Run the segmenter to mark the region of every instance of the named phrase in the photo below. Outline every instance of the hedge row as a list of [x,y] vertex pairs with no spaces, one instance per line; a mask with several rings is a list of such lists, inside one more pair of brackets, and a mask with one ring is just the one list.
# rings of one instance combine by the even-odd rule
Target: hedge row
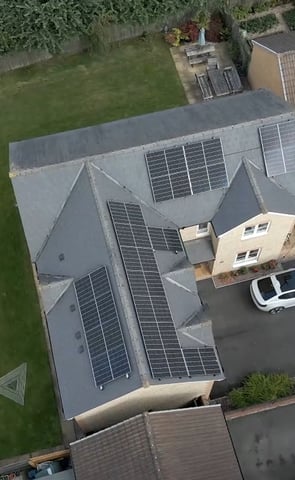
[[97,28],[97,24],[102,25],[108,23],[130,24],[134,23],[141,24],[148,24],[154,21],[188,9],[212,8],[221,5],[222,1],[210,0],[108,0],[0,0],[0,54],[6,53],[10,51],[38,49],[47,49],[52,53],[59,51],[61,44],[74,36],[81,35],[91,36],[93,32],[102,31]]

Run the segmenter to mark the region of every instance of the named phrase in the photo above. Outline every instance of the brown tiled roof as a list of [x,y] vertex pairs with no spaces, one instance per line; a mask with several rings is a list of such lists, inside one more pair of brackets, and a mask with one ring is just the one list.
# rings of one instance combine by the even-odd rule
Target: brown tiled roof
[[280,60],[282,75],[282,80],[286,96],[287,101],[291,103],[295,104],[295,48],[294,51],[280,56]]
[[84,439],[71,444],[71,453],[76,480],[181,480],[241,480],[242,478],[221,408],[217,406],[195,408],[147,413],[139,415]]

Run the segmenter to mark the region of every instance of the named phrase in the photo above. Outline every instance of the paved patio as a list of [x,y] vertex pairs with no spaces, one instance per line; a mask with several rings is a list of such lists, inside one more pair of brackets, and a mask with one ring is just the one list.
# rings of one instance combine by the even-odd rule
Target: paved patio
[[[189,103],[191,104],[203,101],[200,89],[196,82],[195,75],[206,73],[206,64],[202,64],[190,66],[184,50],[188,47],[189,43],[178,47],[172,47],[170,51],[183,86]],[[216,57],[221,68],[234,65],[229,53],[226,41],[215,44]]]

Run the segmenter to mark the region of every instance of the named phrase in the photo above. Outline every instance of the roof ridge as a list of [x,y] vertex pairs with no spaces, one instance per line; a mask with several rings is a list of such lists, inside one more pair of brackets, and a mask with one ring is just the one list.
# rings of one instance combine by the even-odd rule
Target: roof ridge
[[258,170],[261,170],[255,165],[247,159],[243,157],[243,164],[245,167],[251,186],[256,197],[260,208],[262,213],[267,213],[268,211],[266,207],[259,187],[254,175],[253,171],[251,170],[250,163]]
[[58,213],[53,221],[51,228],[50,228],[48,233],[45,238],[45,239],[35,257],[35,261],[36,263],[42,254],[48,242],[50,237],[56,226],[58,221],[68,202],[74,189],[75,188],[80,177],[84,169],[85,164],[83,162],[68,192],[68,194],[66,198],[62,204],[60,209]]
[[144,421],[147,438],[150,448],[151,452],[156,475],[158,480],[164,480],[161,471],[160,465],[158,459],[158,454],[156,446],[154,439],[153,431],[151,422],[150,421],[150,416],[148,412],[145,412],[141,415],[143,415],[143,419]]

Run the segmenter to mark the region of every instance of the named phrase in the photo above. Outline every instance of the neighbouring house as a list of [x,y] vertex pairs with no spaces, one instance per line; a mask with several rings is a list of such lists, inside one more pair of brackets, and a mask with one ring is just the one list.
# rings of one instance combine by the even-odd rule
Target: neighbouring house
[[253,46],[248,72],[248,79],[250,84],[253,89],[266,88],[270,90],[274,93],[280,96],[290,103],[295,104],[295,32],[290,32],[286,33],[279,33],[257,38],[252,40]]
[[223,414],[220,406],[203,407],[146,413],[139,415],[71,444],[70,449],[76,480],[94,480],[98,479],[103,480],[111,479],[116,480],[180,480],[184,479],[205,480],[241,480],[242,476]]
[[198,294],[194,273],[202,266],[212,275],[279,257],[286,238],[293,229],[295,212],[295,162],[294,151],[295,114],[292,106],[265,89],[234,96],[48,136],[12,143],[10,147],[10,173],[31,257],[37,276],[48,328],[65,418],[75,418],[84,432],[108,426],[144,411],[176,408],[200,397],[208,398],[214,381],[224,378],[215,347],[210,322]]

